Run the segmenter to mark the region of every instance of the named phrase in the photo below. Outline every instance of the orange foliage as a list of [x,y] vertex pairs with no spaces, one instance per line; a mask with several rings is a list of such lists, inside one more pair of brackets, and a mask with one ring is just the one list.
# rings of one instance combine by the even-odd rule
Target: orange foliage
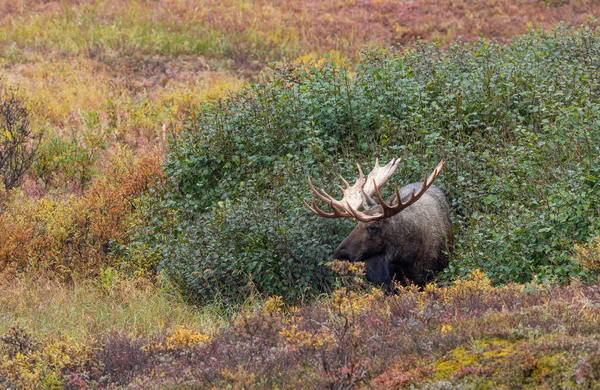
[[126,242],[128,235],[128,225],[135,208],[135,201],[156,179],[160,174],[160,162],[157,156],[151,155],[135,158],[117,154],[108,165],[106,175],[94,181],[87,192],[82,196],[73,195],[58,197],[48,195],[38,200],[31,199],[18,190],[10,193],[0,216],[0,273],[11,273],[17,271],[36,271],[65,276],[73,274],[86,275],[97,273],[101,267],[114,265],[116,259],[112,252],[114,246]]

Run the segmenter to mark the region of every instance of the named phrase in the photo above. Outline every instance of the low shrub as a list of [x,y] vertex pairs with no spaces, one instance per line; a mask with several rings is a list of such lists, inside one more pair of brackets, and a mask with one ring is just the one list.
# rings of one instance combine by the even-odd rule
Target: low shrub
[[[253,308],[237,312],[225,326],[214,328],[210,322],[201,324],[181,318],[151,333],[137,333],[107,328],[79,340],[64,336],[34,337],[28,327],[7,328],[0,333],[0,386],[11,388],[180,388],[260,388],[303,389],[309,383],[316,388],[452,388],[463,387],[520,388],[591,388],[597,382],[600,366],[598,332],[600,285],[508,284],[495,288],[483,272],[477,270],[447,286],[429,285],[423,289],[400,287],[397,295],[387,295],[379,288],[344,287],[308,305],[285,306],[281,297],[272,297]],[[362,273],[349,267],[349,273]],[[125,302],[125,296],[116,299]]]
[[[386,297],[380,289],[357,291],[345,288],[337,290],[330,297],[311,304],[281,310],[276,297],[266,302],[263,309],[237,316],[228,327],[182,349],[170,349],[160,342],[152,341],[141,349],[148,354],[145,367],[140,366],[129,385],[135,388],[185,386],[204,388],[305,388],[307,383],[317,388],[383,388],[413,387],[454,388],[463,386],[503,388],[584,387],[592,384],[598,369],[596,330],[592,330],[598,319],[597,310],[588,302],[597,298],[598,286],[550,286],[513,284],[495,288],[481,271],[477,271],[449,287],[428,286],[423,292],[413,288],[401,288],[401,294]],[[127,367],[140,359],[136,357],[122,366]]]
[[41,341],[37,340],[23,328],[12,328],[10,331],[0,337],[0,356],[4,357],[0,361],[0,386],[8,388],[52,388],[63,387],[66,382],[62,372],[69,371],[76,371],[90,362],[90,359],[93,355],[94,347],[93,343],[80,343],[66,338]]
[[43,142],[38,150],[38,157],[32,166],[32,172],[41,184],[45,191],[54,188],[65,188],[82,192],[86,189],[96,172],[97,164],[104,141],[104,134],[95,134],[88,130],[77,136],[65,137],[54,135]]
[[169,184],[155,194],[146,211],[148,222],[132,247],[143,247],[159,259],[159,264],[193,300],[204,301],[220,296],[232,300],[244,299],[250,289],[294,300],[305,291],[321,291],[329,280],[320,269],[353,223],[316,218],[307,211],[301,201],[311,196],[305,178],[311,176],[328,191],[339,181],[336,176],[355,177],[354,162],[371,167],[377,155],[384,161],[396,156],[404,158],[395,180],[404,183],[417,181],[443,157],[448,163],[436,183],[446,191],[452,204],[457,252],[443,278],[452,279],[482,268],[494,283],[584,277],[587,271],[571,260],[573,246],[593,238],[600,228],[598,206],[600,100],[596,91],[600,38],[597,28],[586,26],[575,29],[559,26],[553,32],[533,31],[505,46],[482,40],[469,44],[457,44],[444,51],[432,45],[418,45],[406,53],[379,51],[367,52],[353,75],[332,62],[313,67],[285,65],[266,75],[264,81],[200,110],[194,125],[182,131],[172,144],[164,166]]
[[0,273],[36,270],[36,273],[45,272],[59,276],[68,276],[74,273],[83,276],[97,274],[103,267],[118,266],[120,262],[117,250],[127,241],[128,229],[132,221],[137,199],[160,174],[159,160],[154,156],[133,157],[129,151],[115,154],[104,176],[95,180],[83,196],[72,195],[60,196],[47,195],[39,199],[32,199],[19,190],[11,191],[5,205],[5,211],[0,214],[0,229],[3,233],[0,239]]
[[593,241],[585,245],[575,245],[575,252],[573,260],[584,268],[592,271],[596,273],[600,271],[600,237],[595,237]]
[[37,150],[40,144],[43,133],[33,128],[30,116],[34,105],[21,95],[19,91],[5,86],[0,79],[0,176],[4,189],[8,190],[19,185],[22,181],[23,177],[35,159]]

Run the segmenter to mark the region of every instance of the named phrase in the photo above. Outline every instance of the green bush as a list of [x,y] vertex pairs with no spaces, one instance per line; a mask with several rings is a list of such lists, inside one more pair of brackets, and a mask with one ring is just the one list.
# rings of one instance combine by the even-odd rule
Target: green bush
[[443,277],[454,278],[479,267],[495,282],[584,276],[580,267],[569,260],[573,246],[599,233],[600,100],[599,95],[600,35],[592,26],[573,29],[560,26],[554,32],[533,31],[508,45],[479,41],[442,50],[430,45],[419,45],[404,54],[379,50],[367,52],[353,75],[331,63],[319,67],[283,66],[265,77],[264,81],[202,109],[193,123],[172,142],[165,167],[169,181],[146,206],[147,224],[132,247],[143,245],[160,258],[159,265],[193,298],[203,302],[217,295],[234,300],[243,298],[249,285],[260,293],[279,294],[291,299],[319,289],[329,281],[320,269],[334,248],[353,225],[351,221],[322,220],[306,211],[301,200],[311,198],[305,178],[309,175],[328,190],[334,191],[340,174],[348,178],[356,177],[354,162],[370,167],[378,155],[383,161],[395,156],[404,157],[394,179],[403,184],[418,180],[442,158],[447,160],[446,167],[437,182],[447,193],[453,207],[457,252]]
[[32,165],[32,170],[42,183],[45,190],[55,187],[65,187],[85,189],[95,174],[94,165],[100,157],[100,153],[106,146],[106,133],[89,128],[76,134],[74,129],[68,137],[54,135],[49,137],[42,142],[37,152],[37,158]]

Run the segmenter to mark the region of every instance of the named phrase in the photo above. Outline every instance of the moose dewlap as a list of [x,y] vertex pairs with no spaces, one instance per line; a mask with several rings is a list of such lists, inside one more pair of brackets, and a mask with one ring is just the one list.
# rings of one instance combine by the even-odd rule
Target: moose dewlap
[[358,220],[358,224],[336,249],[333,254],[336,259],[352,261],[362,261],[366,262],[367,278],[371,282],[390,286],[393,280],[405,285],[411,283],[423,286],[448,265],[448,254],[453,251],[453,237],[449,206],[446,196],[440,189],[432,184],[441,171],[445,163],[443,159],[429,176],[424,179],[423,183],[411,183],[399,189],[397,184],[393,193],[386,202],[382,198],[380,190],[392,175],[398,166],[400,159],[393,159],[386,165],[381,168],[377,159],[372,171],[366,177],[358,165],[360,176],[352,187],[342,176],[346,188],[341,188],[343,195],[342,200],[336,200],[323,190],[317,191],[309,177],[308,181],[310,188],[316,197],[329,205],[331,212],[325,212],[319,207],[314,196],[311,204],[305,203],[309,210],[321,217],[330,218],[354,218]]

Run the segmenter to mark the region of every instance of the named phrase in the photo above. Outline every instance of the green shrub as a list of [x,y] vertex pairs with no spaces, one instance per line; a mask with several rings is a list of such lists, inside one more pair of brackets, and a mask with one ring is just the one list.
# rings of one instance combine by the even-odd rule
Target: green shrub
[[591,26],[572,29],[560,26],[552,32],[533,31],[508,45],[479,41],[442,50],[430,45],[418,45],[405,55],[381,50],[367,52],[353,75],[331,63],[312,68],[285,66],[266,76],[264,81],[202,109],[194,123],[173,141],[165,165],[169,185],[157,192],[146,211],[148,224],[131,247],[142,245],[161,259],[159,267],[170,273],[195,300],[211,300],[216,294],[231,299],[243,298],[249,283],[256,291],[296,298],[309,288],[316,292],[326,281],[318,270],[329,259],[331,251],[350,230],[353,222],[320,219],[306,211],[301,200],[311,197],[305,178],[309,175],[329,191],[340,181],[336,176],[355,177],[355,161],[370,168],[378,155],[383,161],[398,155],[404,159],[394,179],[403,184],[418,180],[443,157],[447,166],[437,182],[447,193],[453,207],[457,252],[444,276],[450,278],[467,274],[474,268],[482,269],[494,282],[527,281],[533,277],[565,279],[584,275],[581,267],[570,261],[573,245],[591,239],[599,230],[600,105],[597,70],[600,62],[600,35]]
[[74,129],[68,137],[53,135],[40,144],[37,158],[32,165],[32,171],[40,180],[45,190],[60,186],[83,190],[86,188],[95,175],[95,165],[100,157],[100,153],[106,146],[106,133],[89,128],[76,133]]

